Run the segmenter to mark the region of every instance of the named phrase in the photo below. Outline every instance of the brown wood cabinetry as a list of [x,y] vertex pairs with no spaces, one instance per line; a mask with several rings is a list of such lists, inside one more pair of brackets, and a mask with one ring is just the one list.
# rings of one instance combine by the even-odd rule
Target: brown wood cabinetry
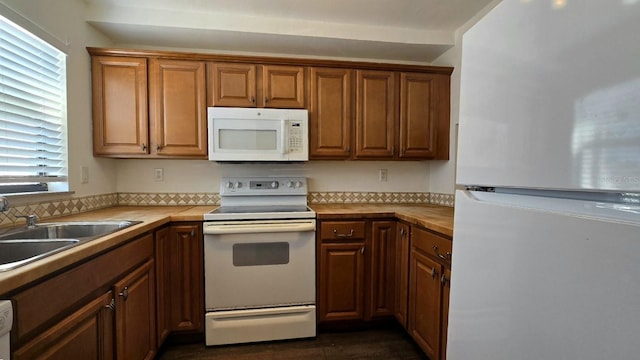
[[92,64],[94,155],[109,157],[138,157],[207,158],[206,112],[206,83],[204,62],[112,56],[93,56]]
[[310,95],[309,118],[309,157],[319,159],[325,158],[338,159],[345,159],[351,157],[351,130],[353,122],[352,104],[353,100],[353,70],[347,69],[317,68],[310,68]]
[[370,269],[369,294],[369,309],[368,314],[370,318],[387,317],[394,315],[395,305],[395,283],[396,261],[396,221],[372,221],[372,227],[371,244],[369,254]]
[[208,63],[208,69],[209,105],[214,106],[243,107],[253,107],[257,106],[256,95],[257,97],[256,69],[256,65],[248,64],[220,63]]
[[429,231],[416,227],[412,227],[411,236],[409,287],[408,332],[431,359],[441,359],[446,352],[446,332],[444,332],[448,315],[448,287],[445,291],[445,285],[448,286],[448,281],[444,281],[445,271],[450,269],[451,249],[451,241]]
[[355,221],[322,221],[319,228],[318,241],[318,321],[322,323],[349,320],[368,320],[393,316],[395,289],[395,221]]
[[208,67],[209,75],[209,99],[208,103],[213,106],[285,108],[305,108],[305,68],[300,66],[265,65],[222,63],[210,63]]
[[114,285],[116,316],[116,353],[118,359],[152,359],[156,352],[156,326],[154,264],[153,259],[149,261],[132,272]]
[[123,154],[136,155],[146,155],[148,151],[148,128],[149,124],[147,103],[148,99],[147,90],[147,59],[138,57],[94,56],[92,60],[92,87],[94,147],[94,155],[98,156],[119,155]]
[[203,249],[201,223],[176,223],[167,228],[162,229],[156,232],[156,263],[158,294],[158,324],[158,344],[161,345],[169,333],[203,332],[204,305],[203,292],[204,285],[203,278]]
[[110,359],[117,355],[119,359],[141,359],[153,357],[155,353],[155,291],[153,277],[153,239],[151,235],[145,235],[96,257],[53,276],[10,297],[14,301],[16,321],[12,333],[12,345],[14,357],[20,359],[42,358],[48,359],[88,358]]
[[177,157],[186,156],[196,158],[206,158],[207,152],[207,129],[205,69],[205,62],[158,59],[151,59],[150,64],[149,91],[150,95],[150,107],[149,111],[151,123],[150,140],[150,154],[161,156],[173,156]]
[[113,312],[110,305],[113,300],[113,293],[109,291],[89,303],[35,338],[13,353],[13,358],[17,360],[30,359],[45,359],[49,360],[58,359],[62,360],[71,359],[114,359],[113,346]]
[[317,317],[319,322],[345,320],[356,320],[364,318],[365,280],[365,223],[360,221],[350,222],[338,222],[328,221],[321,223],[319,232],[317,273],[318,295],[318,313]]
[[398,221],[396,228],[396,255],[395,259],[396,263],[395,276],[396,281],[395,286],[395,309],[394,314],[398,322],[407,330],[408,293],[409,275],[410,237],[409,239],[410,229],[410,225]]
[[355,138],[355,151],[354,155],[355,159],[372,158],[388,158],[395,156],[395,131],[397,115],[396,110],[396,94],[395,96],[396,73],[389,71],[373,71],[357,70],[356,75],[356,115]]

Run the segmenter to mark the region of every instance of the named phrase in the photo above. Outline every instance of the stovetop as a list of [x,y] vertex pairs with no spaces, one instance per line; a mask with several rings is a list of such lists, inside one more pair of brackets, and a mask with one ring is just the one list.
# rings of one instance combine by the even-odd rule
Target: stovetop
[[270,219],[292,219],[315,218],[315,213],[307,205],[307,182],[305,177],[224,177],[221,182],[220,189],[221,207],[204,215],[204,220],[247,220]]

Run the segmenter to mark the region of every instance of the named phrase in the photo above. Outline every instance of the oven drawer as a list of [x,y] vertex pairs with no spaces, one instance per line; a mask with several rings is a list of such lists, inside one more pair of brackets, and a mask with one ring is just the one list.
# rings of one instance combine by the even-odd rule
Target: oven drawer
[[351,240],[356,239],[360,240],[365,238],[365,222],[359,221],[322,221],[320,232],[322,240]]

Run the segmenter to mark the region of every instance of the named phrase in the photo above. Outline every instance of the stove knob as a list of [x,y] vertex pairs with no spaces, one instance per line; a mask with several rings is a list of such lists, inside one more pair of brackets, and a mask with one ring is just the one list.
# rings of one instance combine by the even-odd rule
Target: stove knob
[[271,183],[271,188],[275,189],[278,188],[278,182],[275,181]]
[[303,186],[303,183],[301,181],[297,181],[295,185],[296,188],[299,188]]
[[293,181],[289,181],[287,185],[288,188],[295,188],[296,186],[296,185]]
[[235,187],[239,189],[243,187],[243,184],[240,182],[236,182],[235,185]]
[[233,189],[234,187],[234,183],[232,182],[228,182],[226,185],[227,188],[229,189]]

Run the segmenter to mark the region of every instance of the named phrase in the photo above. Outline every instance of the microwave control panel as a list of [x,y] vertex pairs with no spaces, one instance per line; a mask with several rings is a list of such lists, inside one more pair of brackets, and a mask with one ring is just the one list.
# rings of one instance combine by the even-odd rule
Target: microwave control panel
[[302,123],[298,121],[288,121],[288,146],[289,152],[301,152],[304,150],[303,145],[303,134],[304,128]]

